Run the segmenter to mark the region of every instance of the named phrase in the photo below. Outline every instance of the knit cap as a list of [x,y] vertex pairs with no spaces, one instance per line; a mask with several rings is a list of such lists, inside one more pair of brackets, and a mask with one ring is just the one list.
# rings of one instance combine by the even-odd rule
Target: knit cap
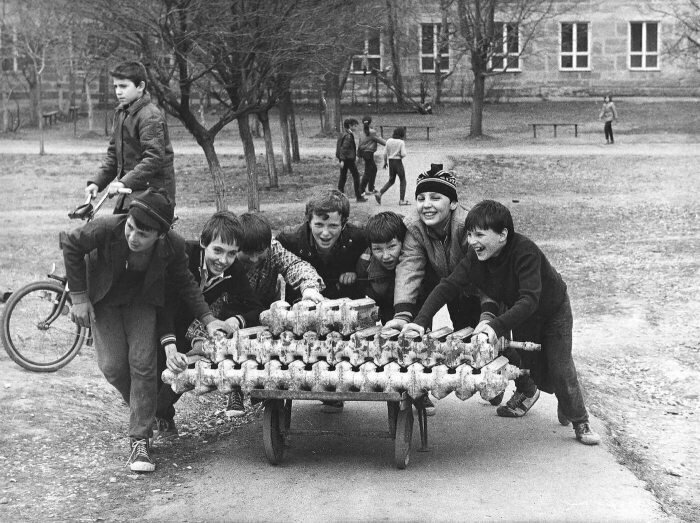
[[157,189],[150,186],[146,191],[136,197],[130,202],[129,209],[129,214],[141,223],[156,230],[163,232],[169,230],[172,224],[174,216],[174,206],[167,194],[163,189]]
[[431,164],[430,170],[419,174],[417,180],[415,194],[416,197],[423,192],[435,192],[443,195],[447,197],[452,201],[458,201],[456,186],[456,178],[453,171],[444,170],[442,164]]

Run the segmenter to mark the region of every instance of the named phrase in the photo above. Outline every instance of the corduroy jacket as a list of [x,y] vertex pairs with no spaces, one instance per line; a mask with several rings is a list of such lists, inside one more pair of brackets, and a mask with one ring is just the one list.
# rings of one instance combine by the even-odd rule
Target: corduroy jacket
[[132,190],[131,195],[120,195],[114,208],[126,210],[130,201],[149,187],[164,188],[174,204],[176,194],[174,168],[174,156],[165,118],[159,107],[152,102],[149,93],[145,94],[127,107],[118,106],[115,113],[112,134],[107,151],[107,155],[100,168],[98,174],[87,183],[95,183],[101,191],[116,179]]

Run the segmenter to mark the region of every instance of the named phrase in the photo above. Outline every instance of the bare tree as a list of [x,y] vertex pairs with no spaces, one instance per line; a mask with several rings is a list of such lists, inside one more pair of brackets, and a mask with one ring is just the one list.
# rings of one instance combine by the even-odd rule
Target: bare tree
[[485,87],[487,77],[507,73],[527,51],[529,43],[537,33],[545,19],[553,15],[554,0],[456,0],[457,10],[455,18],[459,26],[459,37],[454,41],[470,58],[473,77],[472,111],[469,136],[474,137],[483,136],[483,106],[486,92]]
[[700,51],[700,0],[686,0],[682,2],[668,2],[665,7],[656,7],[652,6],[652,10],[663,15],[674,19],[679,29],[676,39],[668,42],[665,51],[672,56],[679,58],[689,58],[697,60],[697,56]]

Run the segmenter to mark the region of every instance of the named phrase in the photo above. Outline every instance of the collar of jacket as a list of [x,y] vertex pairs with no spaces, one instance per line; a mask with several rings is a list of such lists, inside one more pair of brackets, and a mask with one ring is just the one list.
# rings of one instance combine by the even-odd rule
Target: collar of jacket
[[[231,277],[230,273],[233,267],[233,263],[213,284],[207,286],[207,281],[208,271],[204,256],[204,249],[200,246],[199,242],[187,240],[186,243],[186,251],[189,259],[192,260],[198,259],[199,261],[196,267],[192,267],[192,263],[190,263],[190,269],[193,274],[202,292],[207,292],[219,285]],[[236,262],[234,259],[234,265]]]
[[[309,226],[307,222],[301,227],[299,229],[299,245],[301,254],[309,257],[322,255],[318,251]],[[338,239],[331,248],[331,249],[329,254],[333,255],[346,250],[352,246],[353,240],[351,236],[349,224],[346,222],[341,231],[340,237]]]
[[151,102],[151,98],[149,93],[145,92],[141,97],[129,104],[125,106],[121,104],[116,107],[117,112],[121,111],[130,114],[134,114],[138,112],[141,108],[145,106]]

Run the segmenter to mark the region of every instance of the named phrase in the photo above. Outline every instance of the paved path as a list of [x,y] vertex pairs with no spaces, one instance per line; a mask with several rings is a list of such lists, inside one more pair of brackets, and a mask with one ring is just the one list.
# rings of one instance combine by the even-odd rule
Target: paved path
[[[545,393],[527,416],[521,419],[498,418],[494,408],[476,396],[462,403],[453,394],[438,403],[438,414],[429,421],[430,452],[416,452],[419,442],[417,422],[414,426],[413,449],[408,469],[402,471],[394,468],[392,439],[325,436],[294,436],[280,466],[270,466],[264,455],[260,422],[239,429],[228,439],[208,448],[194,468],[191,482],[175,492],[174,499],[145,513],[144,519],[191,521],[245,520],[305,522],[354,521],[655,521],[666,520],[653,496],[631,472],[616,462],[605,444],[587,448],[574,440],[572,427],[562,427],[556,420],[556,400]],[[291,427],[336,430],[385,430],[387,409],[383,403],[348,402],[342,415],[321,414],[318,402],[294,402]]]

